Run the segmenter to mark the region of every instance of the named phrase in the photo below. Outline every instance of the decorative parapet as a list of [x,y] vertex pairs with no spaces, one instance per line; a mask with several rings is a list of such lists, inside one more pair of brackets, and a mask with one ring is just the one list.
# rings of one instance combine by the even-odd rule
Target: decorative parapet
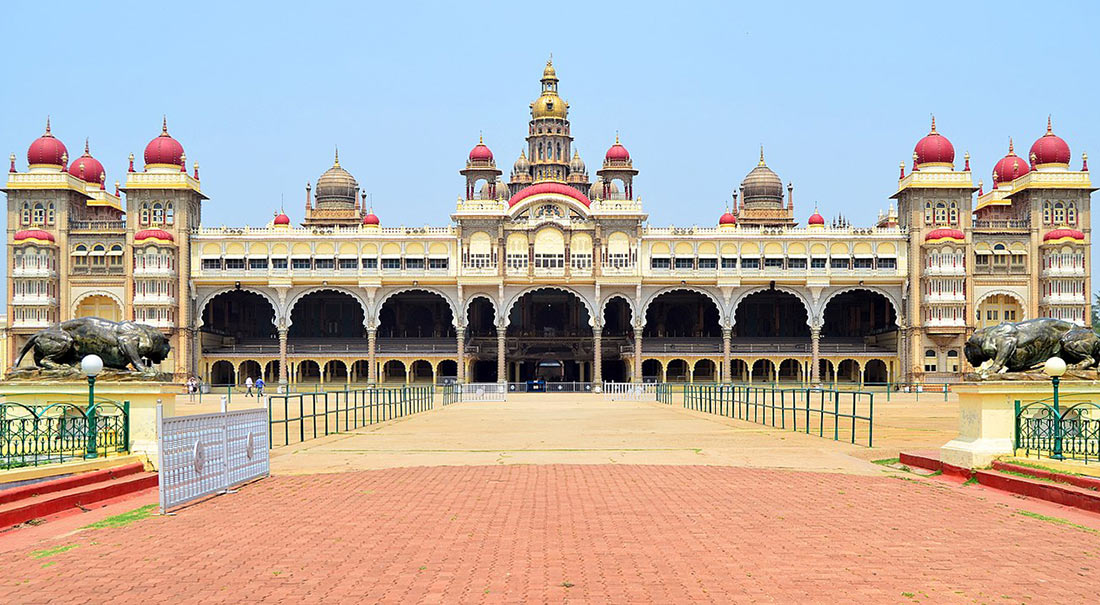
[[352,227],[284,227],[273,227],[269,226],[259,227],[222,227],[200,227],[193,232],[193,236],[220,238],[227,236],[275,237],[281,239],[314,239],[319,236],[334,236],[338,237],[380,239],[399,237],[416,237],[433,236],[453,237],[457,234],[454,226],[438,227],[384,227],[366,228],[358,226]]
[[192,176],[185,172],[129,172],[127,176],[126,184],[123,190],[154,189],[179,189],[190,190],[202,195],[200,182]]
[[9,173],[6,190],[26,190],[45,189],[50,190],[63,189],[77,192],[86,197],[92,197],[86,190],[88,184],[66,172],[52,172]]
[[892,198],[896,198],[903,190],[910,188],[929,188],[968,189],[975,190],[970,172],[940,171],[922,171],[918,170],[911,173],[899,180],[898,191]]

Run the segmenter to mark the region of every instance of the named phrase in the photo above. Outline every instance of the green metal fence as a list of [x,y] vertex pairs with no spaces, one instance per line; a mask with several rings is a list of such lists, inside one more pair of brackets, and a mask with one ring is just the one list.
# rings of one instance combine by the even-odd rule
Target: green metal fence
[[0,469],[5,469],[82,459],[96,458],[102,455],[128,451],[130,430],[129,403],[98,398],[90,407],[86,402],[59,401],[45,405],[30,405],[12,401],[0,402]]
[[[808,388],[783,388],[742,385],[690,385],[683,385],[683,406],[689,409],[757,423],[776,428],[786,429],[872,447],[873,437],[874,394],[866,391]],[[664,403],[670,403],[672,389],[668,389]]]
[[1062,409],[1049,398],[1024,404],[1015,400],[1015,436],[1014,447],[1016,451],[1024,450],[1025,456],[1048,457],[1058,460],[1068,458],[1085,461],[1086,465],[1090,459],[1094,461],[1100,460],[1100,405],[1092,401],[1068,402],[1068,407]]
[[272,446],[292,444],[327,435],[350,431],[365,426],[432,409],[434,405],[435,389],[431,386],[403,386],[392,388],[380,387],[269,395],[269,442]]

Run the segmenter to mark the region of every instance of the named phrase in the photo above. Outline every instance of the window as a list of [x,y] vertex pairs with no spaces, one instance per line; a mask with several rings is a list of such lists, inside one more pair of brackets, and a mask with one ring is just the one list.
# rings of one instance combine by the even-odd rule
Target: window
[[378,266],[378,259],[371,257],[365,257],[361,259],[362,269],[376,270]]
[[51,226],[55,224],[55,207],[54,203],[50,202],[47,206],[46,224],[51,225]]
[[428,266],[430,270],[447,270],[449,266],[449,258],[432,258],[427,262],[430,262]]
[[764,267],[772,269],[783,269],[783,258],[764,258]]
[[264,258],[253,258],[249,260],[249,270],[266,270],[268,267],[268,259]]
[[536,268],[564,268],[564,254],[536,254],[534,259]]
[[655,257],[651,259],[651,268],[656,269],[669,269],[671,266],[671,259],[666,257]]
[[722,257],[722,269],[736,269],[737,265],[737,259],[734,257]]
[[157,225],[161,225],[164,221],[164,210],[162,205],[158,202],[153,204],[152,211],[152,220],[153,224]]
[[354,270],[358,268],[358,259],[354,258],[342,258],[338,260],[338,265],[339,269],[344,270]]
[[789,258],[788,261],[788,267],[791,269],[798,269],[802,270],[806,269],[807,265],[807,259],[803,258]]
[[207,259],[202,259],[202,270],[220,270],[222,266],[220,259],[205,258]]
[[321,270],[331,270],[335,268],[335,259],[331,258],[318,258],[314,260],[314,269]]
[[149,224],[150,215],[149,212],[149,207],[148,203],[143,203],[141,206],[139,223],[144,226]]
[[896,258],[880,258],[877,260],[879,269],[894,270],[897,266],[896,262]]
[[925,223],[929,225],[933,224],[934,220],[932,202],[925,202]]
[[310,258],[292,258],[291,263],[292,269],[297,270],[307,270],[311,269],[312,264]]
[[1067,206],[1066,222],[1070,225],[1077,225],[1077,209],[1075,203],[1071,202]]
[[165,217],[167,225],[174,225],[174,208],[172,203],[168,202],[165,207]]
[[811,269],[826,269],[827,259],[822,257],[817,258],[811,258]]
[[945,202],[938,202],[935,207],[935,224],[945,224],[947,221],[947,208]]
[[957,350],[951,350],[947,352],[947,360],[948,370],[953,373],[959,373],[959,354]]
[[760,268],[760,259],[756,258],[742,258],[741,261],[741,267],[744,269],[751,269],[755,270]]
[[698,269],[717,269],[717,258],[699,258],[698,261]]
[[425,259],[421,258],[405,258],[405,266],[407,270],[423,270],[425,267]]
[[694,268],[694,258],[674,258],[674,267],[679,270],[682,269],[689,270]]
[[1065,212],[1065,208],[1062,202],[1057,202],[1054,206],[1053,221],[1055,225],[1064,225],[1066,219]]
[[45,222],[45,210],[44,206],[40,203],[35,204],[33,214],[33,223],[36,225],[43,225]]
[[1048,201],[1044,201],[1042,207],[1042,220],[1044,224],[1050,224],[1052,217],[1052,212],[1051,203]]
[[287,259],[283,258],[272,258],[271,261],[271,267],[274,269],[287,269],[288,263]]
[[226,258],[225,261],[225,270],[245,270],[245,259],[241,258]]
[[25,202],[22,206],[21,217],[21,224],[25,225],[29,225],[31,221],[31,211],[29,203]]
[[873,259],[869,258],[854,258],[853,263],[854,269],[861,270],[869,270],[873,268]]
[[935,351],[931,349],[925,350],[924,372],[937,372],[938,370],[937,359]]
[[830,268],[833,269],[845,270],[849,269],[849,258],[830,258]]
[[981,267],[988,266],[990,262],[990,255],[988,254],[978,253],[975,258],[976,265]]
[[381,268],[384,270],[397,270],[401,269],[401,258],[383,258],[382,261]]

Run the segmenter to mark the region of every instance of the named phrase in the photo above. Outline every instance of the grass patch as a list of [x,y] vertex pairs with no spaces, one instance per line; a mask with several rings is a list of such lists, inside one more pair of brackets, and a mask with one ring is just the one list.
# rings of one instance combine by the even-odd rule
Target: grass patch
[[900,462],[900,458],[896,457],[892,458],[888,458],[876,460],[871,461],[872,463],[885,466],[890,466],[896,464]]
[[[1065,470],[1057,467],[1051,466],[1014,459],[1002,460],[1003,462],[1014,465],[1061,474],[1085,477],[1095,477],[1097,476],[1084,473],[1075,472],[1070,470]],[[1003,473],[1008,471],[999,471]]]
[[979,482],[977,477],[978,476],[974,475],[969,478],[963,483],[964,486],[968,486],[976,484]]
[[62,553],[78,547],[78,544],[70,544],[31,552],[30,556],[36,559],[40,559]]
[[102,520],[83,527],[82,529],[95,529],[121,527],[143,519],[151,515],[157,506],[156,504],[150,504],[134,510],[124,513],[106,518]]
[[1018,510],[1016,514],[1059,525],[1071,527],[1092,534],[1100,534],[1100,530],[1074,523],[1068,520],[1056,517],[1052,517],[1028,511]]

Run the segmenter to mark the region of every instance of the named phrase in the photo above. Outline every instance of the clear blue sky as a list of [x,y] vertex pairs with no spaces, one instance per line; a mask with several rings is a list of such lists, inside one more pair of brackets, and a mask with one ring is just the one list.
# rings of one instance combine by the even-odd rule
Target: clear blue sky
[[152,6],[147,3],[20,3],[2,8],[0,37],[5,69],[0,105],[0,153],[15,152],[22,171],[27,145],[42,132],[46,114],[72,154],[79,154],[86,135],[110,182],[124,179],[128,153],[140,154],[166,113],[170,131],[201,166],[205,225],[265,224],[282,200],[295,223],[303,216],[304,186],[331,165],[333,145],[340,146],[341,162],[370,194],[383,224],[445,225],[464,184],[458,172],[480,131],[506,173],[520,150],[542,67],[552,51],[580,153],[593,173],[618,129],[640,172],[634,186],[655,225],[714,225],[735,187],[753,166],[762,143],[770,166],[795,187],[796,214],[803,223],[817,202],[827,218],[841,212],[858,225],[869,224],[895,191],[899,160],[907,162],[934,112],[939,130],[955,144],[958,168],[968,150],[976,177],[989,183],[992,166],[1005,152],[1010,135],[1024,151],[1044,131],[1047,114],[1072,148],[1074,169],[1086,150],[1100,168],[1100,120],[1097,116],[1100,11],[1094,3],[874,2],[842,9],[827,3],[756,3],[738,8],[729,3],[413,3],[209,3],[189,0]]

